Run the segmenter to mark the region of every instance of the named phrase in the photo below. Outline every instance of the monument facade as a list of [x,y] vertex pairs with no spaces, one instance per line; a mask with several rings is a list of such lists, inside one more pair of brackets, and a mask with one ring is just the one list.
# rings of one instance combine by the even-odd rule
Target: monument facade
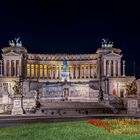
[[[63,105],[67,103],[67,107],[66,105],[65,108],[71,108],[70,106],[77,103],[76,107],[80,103],[85,103],[88,107],[89,103],[99,104],[101,94],[105,102],[109,102],[110,106],[112,106],[111,103],[117,102],[124,99],[127,94],[127,85],[133,82],[136,78],[133,76],[125,76],[125,61],[122,61],[122,56],[120,48],[115,48],[112,43],[107,40],[103,39],[101,47],[95,53],[89,54],[47,54],[47,52],[44,54],[37,54],[29,53],[22,43],[19,38],[18,38],[9,42],[9,46],[2,49],[2,60],[0,60],[0,106],[2,110],[4,104],[11,106],[16,106],[16,100],[12,100],[15,93],[14,89],[15,85],[15,81],[20,81],[22,78],[22,106],[25,112],[27,110],[31,110],[36,107],[36,103],[39,102],[43,113],[48,106],[52,107],[53,109],[58,107],[63,109]],[[11,100],[4,102],[6,96]],[[57,106],[54,104],[57,103]]]

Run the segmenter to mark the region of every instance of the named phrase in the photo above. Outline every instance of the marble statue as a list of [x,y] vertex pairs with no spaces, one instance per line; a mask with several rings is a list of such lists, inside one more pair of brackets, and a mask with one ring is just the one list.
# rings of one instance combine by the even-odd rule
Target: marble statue
[[20,38],[16,38],[13,40],[9,41],[9,45],[12,47],[21,47],[22,46],[22,42],[18,40],[20,40]]
[[20,82],[15,81],[15,85],[13,86],[14,94],[15,95],[21,95],[22,89]]
[[109,41],[107,40],[109,39],[102,39],[102,46],[103,48],[108,47],[109,48],[113,47],[113,42]]

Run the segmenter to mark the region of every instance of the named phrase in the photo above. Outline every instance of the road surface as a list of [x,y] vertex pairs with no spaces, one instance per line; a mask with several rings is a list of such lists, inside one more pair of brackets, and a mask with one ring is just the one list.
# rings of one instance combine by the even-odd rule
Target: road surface
[[39,123],[46,123],[61,122],[76,121],[87,120],[93,118],[98,118],[102,119],[107,118],[125,118],[123,117],[135,118],[139,119],[140,117],[140,115],[136,115],[122,114],[97,114],[93,115],[89,115],[73,116],[49,116],[41,115],[43,116],[39,115],[24,115],[20,116],[4,115],[0,115],[0,128],[13,127],[20,125],[26,124]]

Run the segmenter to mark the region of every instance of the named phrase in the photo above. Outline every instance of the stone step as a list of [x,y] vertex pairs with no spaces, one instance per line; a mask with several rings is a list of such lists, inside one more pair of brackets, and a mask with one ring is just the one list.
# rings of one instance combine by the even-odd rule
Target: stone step
[[97,102],[53,102],[51,103],[47,103],[41,104],[41,108],[50,109],[55,109],[59,108],[60,110],[60,108],[65,109],[74,109],[78,108],[82,109],[91,108],[107,108],[105,106]]

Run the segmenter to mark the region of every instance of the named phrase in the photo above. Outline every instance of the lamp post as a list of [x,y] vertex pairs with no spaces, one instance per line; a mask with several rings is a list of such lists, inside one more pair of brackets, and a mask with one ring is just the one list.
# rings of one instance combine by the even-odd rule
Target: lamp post
[[25,112],[25,111],[23,107],[23,76],[21,74],[19,77],[19,81],[21,88],[21,104],[23,111],[24,114]]
[[134,64],[133,68],[134,66],[134,78],[135,76],[135,60],[133,66]]
[[101,75],[101,71],[102,73],[101,68],[101,57],[99,53],[99,98],[102,102],[103,98],[103,94],[102,85],[101,86],[102,82],[101,84],[102,80],[101,77],[102,79]]
[[21,88],[21,95],[23,95],[23,77],[21,76],[19,76],[19,81]]
[[40,107],[39,96],[39,87],[38,83],[39,73],[39,67],[40,69],[39,65],[38,60],[39,62],[39,58],[37,56],[37,62],[38,66],[37,73],[37,87],[35,99],[36,108],[39,108]]
[[20,115],[24,114],[23,105],[23,90],[22,77],[19,77],[19,81],[15,81],[15,85],[13,87],[14,92],[13,99],[13,104],[12,113],[11,111],[12,115]]

